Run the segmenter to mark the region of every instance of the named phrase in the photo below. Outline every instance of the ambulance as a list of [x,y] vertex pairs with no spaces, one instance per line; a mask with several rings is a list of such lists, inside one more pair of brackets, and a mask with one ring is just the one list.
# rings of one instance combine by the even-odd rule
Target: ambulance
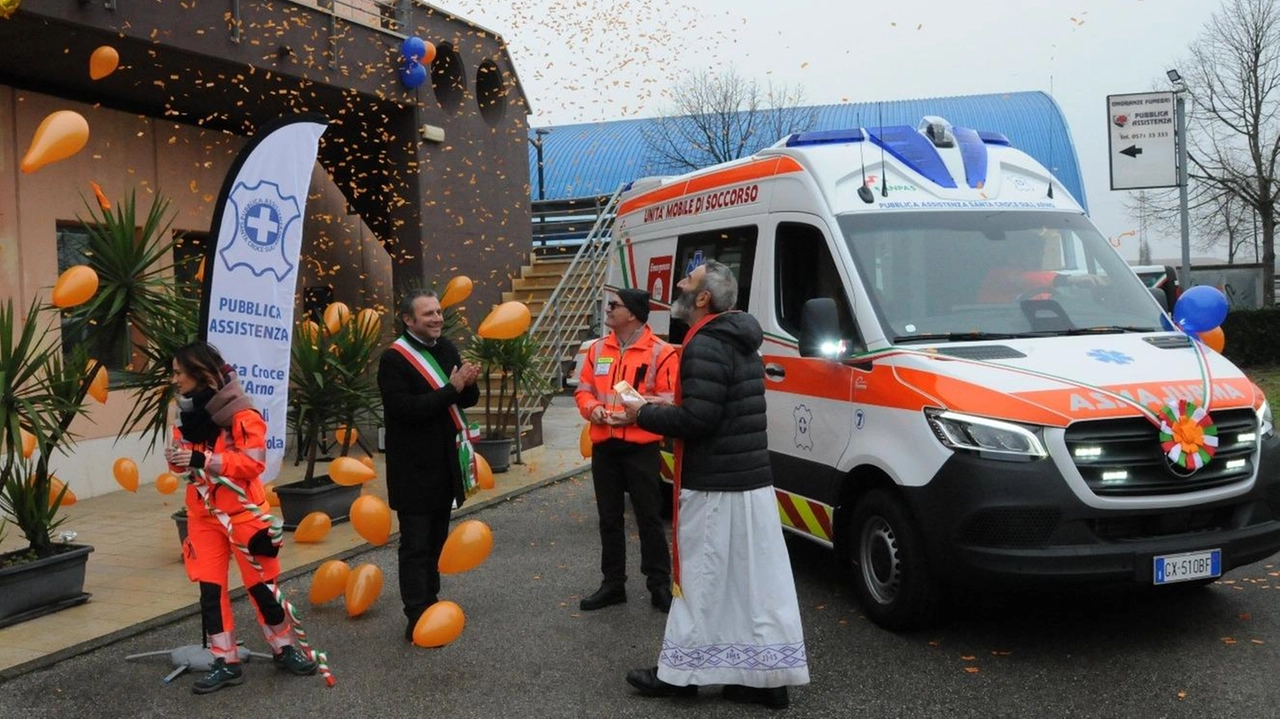
[[606,289],[640,287],[652,292],[651,326],[678,345],[687,327],[669,316],[679,279],[710,258],[731,266],[740,283],[738,309],[752,313],[763,327],[769,439],[780,516],[785,530],[838,551],[868,617],[889,630],[916,627],[933,620],[949,588],[1053,582],[1199,586],[1280,550],[1280,445],[1264,393],[1233,364],[1178,328],[1162,302],[1149,292],[1052,174],[1000,134],[956,126],[939,117],[925,117],[919,125],[793,134],[753,156],[680,176],[639,179],[621,193],[613,231],[615,252]]

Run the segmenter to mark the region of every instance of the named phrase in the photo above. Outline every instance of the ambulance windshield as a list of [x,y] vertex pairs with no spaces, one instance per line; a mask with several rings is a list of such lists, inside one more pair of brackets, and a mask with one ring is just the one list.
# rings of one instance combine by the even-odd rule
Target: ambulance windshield
[[1160,331],[1161,307],[1116,252],[1083,215],[1061,212],[959,210],[924,212],[850,213],[839,218],[842,232],[887,337],[897,342],[994,338],[1090,332]]

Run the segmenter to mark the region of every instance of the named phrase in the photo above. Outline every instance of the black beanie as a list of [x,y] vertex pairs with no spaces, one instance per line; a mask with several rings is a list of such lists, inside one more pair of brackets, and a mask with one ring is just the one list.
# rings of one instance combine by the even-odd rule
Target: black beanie
[[617,295],[622,304],[642,323],[647,322],[649,314],[649,305],[650,295],[647,291],[635,288],[617,290]]

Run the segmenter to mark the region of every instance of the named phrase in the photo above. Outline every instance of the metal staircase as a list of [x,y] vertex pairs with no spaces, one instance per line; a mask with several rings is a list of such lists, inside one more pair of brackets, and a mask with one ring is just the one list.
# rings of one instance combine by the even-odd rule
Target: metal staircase
[[535,413],[545,408],[553,394],[563,388],[566,372],[571,368],[581,342],[601,333],[600,301],[615,243],[612,230],[622,186],[600,210],[591,230],[562,274],[558,283],[538,312],[528,332],[538,347],[538,359],[532,371],[548,380],[549,392],[536,397],[520,408],[519,417],[520,425],[524,426]]

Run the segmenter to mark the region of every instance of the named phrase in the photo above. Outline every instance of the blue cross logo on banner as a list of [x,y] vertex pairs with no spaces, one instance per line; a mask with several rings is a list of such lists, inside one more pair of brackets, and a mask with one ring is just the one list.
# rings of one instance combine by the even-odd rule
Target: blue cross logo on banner
[[232,239],[219,253],[229,272],[240,266],[247,267],[256,277],[271,272],[280,282],[289,276],[295,267],[286,259],[284,239],[292,224],[302,217],[296,197],[284,197],[276,183],[263,180],[251,187],[240,181],[227,198],[236,214],[236,230]]
[[694,255],[690,259],[686,265],[685,270],[685,276],[691,274],[693,270],[706,263],[705,262],[703,251],[700,249],[695,251]]

